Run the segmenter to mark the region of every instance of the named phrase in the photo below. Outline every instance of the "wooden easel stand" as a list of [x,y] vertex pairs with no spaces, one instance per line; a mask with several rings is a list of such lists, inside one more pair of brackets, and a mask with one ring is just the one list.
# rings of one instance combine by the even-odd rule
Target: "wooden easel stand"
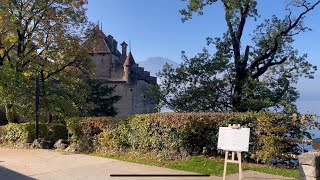
[[[227,166],[228,161],[230,163],[235,163],[239,164],[239,180],[242,180],[243,178],[242,170],[241,159],[241,152],[237,152],[231,151],[232,153],[231,155],[231,159],[228,158],[229,153],[230,151],[226,151],[225,154],[224,170],[223,175],[223,180],[225,180],[226,176]],[[235,160],[235,152],[237,155],[237,160]]]

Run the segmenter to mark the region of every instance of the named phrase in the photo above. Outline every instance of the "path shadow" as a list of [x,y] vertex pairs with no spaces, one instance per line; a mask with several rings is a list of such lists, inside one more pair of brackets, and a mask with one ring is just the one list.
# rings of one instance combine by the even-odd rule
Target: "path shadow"
[[1,166],[0,167],[0,179],[3,180],[10,180],[8,179],[13,180],[37,180],[33,178],[27,176],[14,171]]

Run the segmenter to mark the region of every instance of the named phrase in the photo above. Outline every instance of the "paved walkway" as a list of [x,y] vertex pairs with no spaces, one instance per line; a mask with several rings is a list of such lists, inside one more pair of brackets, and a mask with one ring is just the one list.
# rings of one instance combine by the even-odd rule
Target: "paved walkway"
[[[13,149],[0,149],[0,180],[32,180],[36,179],[55,180],[125,180],[152,179],[157,180],[161,179],[178,180],[182,179],[191,180],[220,180],[223,178],[214,176],[206,177],[126,177],[110,177],[110,174],[188,174],[195,174],[188,172],[180,171],[157,167],[150,166],[104,158],[89,156],[85,155],[50,151],[51,150],[35,150]],[[244,179],[252,180],[257,179],[287,179],[282,177],[250,171],[244,171]],[[237,173],[227,177],[228,180],[238,179]]]

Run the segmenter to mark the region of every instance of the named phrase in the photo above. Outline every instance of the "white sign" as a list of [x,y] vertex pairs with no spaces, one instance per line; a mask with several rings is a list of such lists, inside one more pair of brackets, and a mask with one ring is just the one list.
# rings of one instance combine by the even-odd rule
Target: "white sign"
[[231,151],[248,152],[249,146],[249,140],[250,132],[250,128],[241,128],[237,129],[229,127],[219,127],[218,147],[218,149],[226,150]]

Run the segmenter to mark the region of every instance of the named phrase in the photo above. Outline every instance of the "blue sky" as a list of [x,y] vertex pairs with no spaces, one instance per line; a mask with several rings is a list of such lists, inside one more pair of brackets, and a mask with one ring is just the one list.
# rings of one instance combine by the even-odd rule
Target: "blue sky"
[[[221,3],[207,8],[206,7],[204,16],[196,16],[192,19],[182,24],[181,17],[178,11],[184,7],[187,3],[180,0],[90,0],[88,7],[88,16],[90,21],[95,22],[99,21],[103,23],[103,31],[107,34],[112,34],[117,41],[121,43],[122,41],[131,42],[133,54],[137,62],[145,60],[150,57],[155,57],[159,56],[167,58],[177,62],[181,62],[181,50],[187,51],[187,55],[192,56],[201,51],[206,43],[206,37],[216,37],[221,36],[226,29],[226,22],[225,24]],[[297,36],[294,45],[301,53],[308,53],[309,61],[320,68],[320,53],[319,49],[320,35],[320,5],[315,11],[311,12],[305,20],[305,24],[313,30]],[[297,86],[301,92],[301,101],[320,101],[320,79],[319,72],[317,72],[315,80],[306,80],[302,79]],[[284,6],[285,0],[260,0],[258,3],[258,10],[262,19],[269,18],[274,14],[281,16],[285,15]],[[254,21],[250,21],[248,26],[245,30],[246,34],[252,33],[252,29],[255,27]],[[250,36],[245,36],[245,42],[250,40]]]

